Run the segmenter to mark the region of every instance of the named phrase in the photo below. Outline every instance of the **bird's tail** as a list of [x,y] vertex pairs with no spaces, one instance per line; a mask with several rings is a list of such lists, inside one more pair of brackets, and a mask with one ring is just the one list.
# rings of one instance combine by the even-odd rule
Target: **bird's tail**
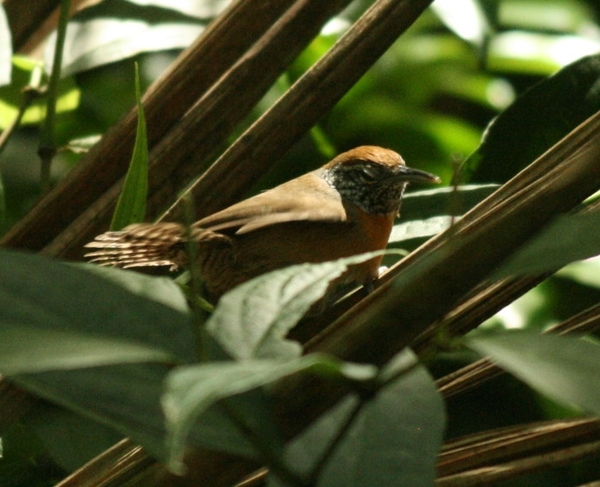
[[85,245],[89,248],[98,249],[84,255],[89,261],[100,265],[127,268],[153,266],[170,266],[172,271],[186,264],[186,258],[184,242],[185,238],[185,228],[177,223],[161,223],[155,224],[143,223],[130,225],[119,231],[113,231],[97,236],[95,240]]

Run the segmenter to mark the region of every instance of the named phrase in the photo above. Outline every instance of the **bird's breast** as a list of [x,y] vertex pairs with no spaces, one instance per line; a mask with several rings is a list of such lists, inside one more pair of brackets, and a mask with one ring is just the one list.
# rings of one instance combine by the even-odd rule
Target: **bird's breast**
[[351,215],[349,220],[356,225],[356,237],[364,240],[366,251],[381,250],[386,248],[390,236],[394,221],[395,215],[392,213],[379,215],[366,213],[361,209],[357,208],[349,214]]

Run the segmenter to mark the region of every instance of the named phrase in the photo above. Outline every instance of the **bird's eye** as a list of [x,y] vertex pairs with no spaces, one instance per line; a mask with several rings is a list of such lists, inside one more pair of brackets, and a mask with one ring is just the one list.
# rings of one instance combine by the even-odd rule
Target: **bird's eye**
[[366,165],[362,167],[362,176],[364,180],[370,182],[375,181],[378,177],[377,171],[371,166]]

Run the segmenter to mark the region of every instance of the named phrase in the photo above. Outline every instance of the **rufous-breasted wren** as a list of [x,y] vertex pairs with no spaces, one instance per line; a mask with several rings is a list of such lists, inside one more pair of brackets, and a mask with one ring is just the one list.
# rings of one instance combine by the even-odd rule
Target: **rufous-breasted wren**
[[[150,223],[132,224],[122,230],[104,233],[86,246],[98,249],[86,255],[92,262],[125,268],[149,266],[170,266],[173,270],[188,265],[185,240],[188,234],[197,241],[197,262],[204,285],[211,299],[216,300],[227,291],[248,280],[269,271],[304,262],[317,263],[385,248],[400,208],[404,189],[409,182],[440,182],[439,178],[432,174],[406,166],[400,155],[393,151],[374,146],[362,146],[339,155],[320,168],[229,207],[194,223],[189,231],[180,223]],[[370,284],[377,276],[382,257],[377,257],[349,268],[335,283],[336,285],[353,283]]]

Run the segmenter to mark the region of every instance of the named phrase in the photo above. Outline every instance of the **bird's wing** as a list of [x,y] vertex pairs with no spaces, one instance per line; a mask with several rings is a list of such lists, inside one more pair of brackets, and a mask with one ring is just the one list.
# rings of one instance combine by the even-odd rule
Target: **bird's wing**
[[322,180],[315,177],[305,178],[313,174],[309,174],[248,199],[198,221],[195,225],[210,231],[236,230],[236,234],[243,234],[275,224],[296,221],[318,221],[341,222],[347,220],[346,211],[338,194],[334,191]]

